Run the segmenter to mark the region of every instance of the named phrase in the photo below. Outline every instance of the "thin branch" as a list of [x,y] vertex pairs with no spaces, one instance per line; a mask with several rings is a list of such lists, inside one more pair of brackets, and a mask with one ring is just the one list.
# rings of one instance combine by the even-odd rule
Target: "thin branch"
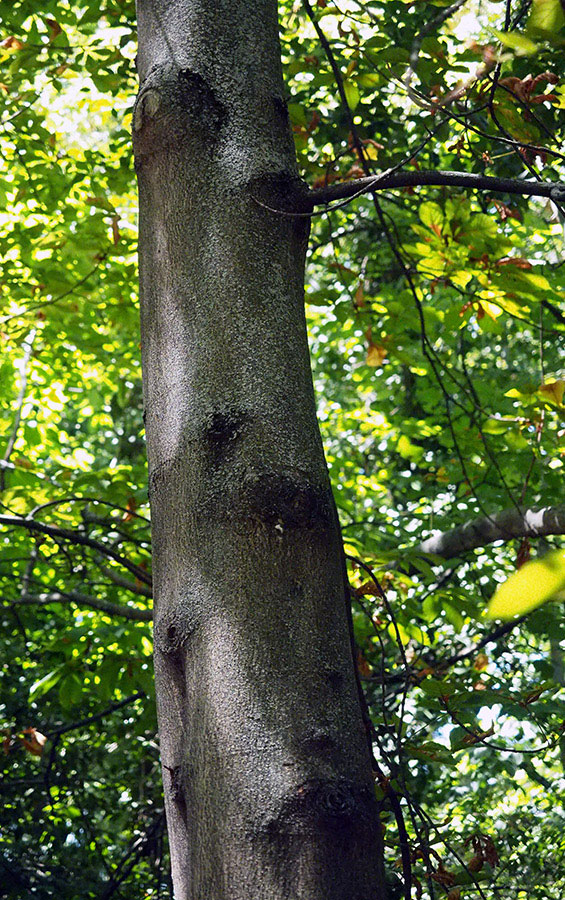
[[36,329],[32,329],[25,343],[25,350],[20,369],[20,387],[16,403],[16,411],[11,433],[0,465],[0,492],[4,491],[6,474],[5,470],[7,467],[16,442],[21,421],[22,411],[26,392],[27,384],[28,366],[32,351],[36,333]]
[[304,6],[320,42],[323,48],[333,73],[337,89],[339,94],[341,105],[345,113],[355,148],[360,160],[364,159],[363,149],[354,123],[353,114],[348,102],[345,90],[344,80],[340,68],[334,55],[328,39],[322,29],[315,15],[309,0],[303,0]]
[[118,864],[115,868],[105,889],[100,896],[102,900],[108,900],[118,891],[119,887],[126,879],[138,861],[145,848],[150,842],[158,831],[163,829],[165,822],[165,812],[161,810],[156,817],[143,834],[136,838]]
[[133,593],[139,594],[143,596],[151,599],[153,595],[151,588],[145,584],[141,584],[138,580],[134,582],[120,574],[115,570],[103,565],[102,563],[99,563],[99,567],[102,573],[107,577],[115,584]]
[[465,4],[468,0],[456,0],[451,5],[442,10],[425,25],[418,32],[413,42],[410,54],[410,63],[404,81],[408,88],[413,76],[416,74],[421,47],[424,39],[429,33],[440,27]]
[[517,538],[533,538],[551,535],[565,534],[565,504],[553,507],[510,509],[475,519],[460,526],[445,532],[437,531],[421,543],[418,548],[420,552],[434,554],[445,559],[449,559],[500,540],[506,541]]
[[91,548],[109,557],[123,566],[142,582],[151,586],[151,576],[142,568],[104,544],[72,530],[63,529],[23,517],[0,515],[0,525],[5,525],[9,527],[21,527],[25,528],[33,533],[46,535],[57,541],[66,540],[72,543]]
[[151,609],[144,609],[115,603],[76,591],[60,592],[56,591],[49,593],[45,593],[37,595],[27,595],[13,602],[15,606],[30,605],[49,605],[55,603],[64,604],[70,602],[75,603],[80,606],[84,606],[104,612],[111,616],[117,616],[136,621],[152,621],[153,614]]
[[565,324],[565,317],[561,311],[552,303],[549,300],[545,299],[541,301],[541,306],[549,311],[561,324]]
[[5,324],[28,313],[57,303],[73,293],[90,279],[97,271],[102,263],[106,258],[108,254],[105,252],[100,255],[96,264],[85,276],[78,280],[68,289],[56,296],[35,304],[28,306],[22,311],[5,316],[0,319],[0,324]]
[[[36,505],[29,513],[29,518],[34,518],[37,513],[48,508],[75,503],[82,503],[87,504],[91,503],[108,507],[112,510],[122,512],[128,516],[138,519],[150,525],[150,520],[146,517],[133,510],[93,496],[73,496],[61,497]],[[83,511],[81,514],[85,521],[89,520],[88,512]]]
[[509,634],[526,620],[527,616],[525,615],[498,626],[486,634],[476,643],[469,648],[453,655],[445,659],[433,663],[433,668],[442,672],[449,668],[455,664],[478,654],[478,652],[486,646],[492,643],[497,643],[502,638]]
[[438,171],[421,170],[391,174],[371,176],[348,182],[337,183],[311,191],[309,196],[313,206],[319,206],[377,190],[387,190],[395,188],[427,186],[447,186],[529,196],[546,197],[556,202],[565,200],[565,186],[559,183],[550,182],[542,183],[529,180],[502,178],[471,173],[438,170]]
[[51,739],[55,737],[98,721],[117,710],[131,704],[137,700],[145,697],[144,692],[137,692],[114,704],[100,712],[91,715],[69,725],[62,726],[45,731],[46,736]]

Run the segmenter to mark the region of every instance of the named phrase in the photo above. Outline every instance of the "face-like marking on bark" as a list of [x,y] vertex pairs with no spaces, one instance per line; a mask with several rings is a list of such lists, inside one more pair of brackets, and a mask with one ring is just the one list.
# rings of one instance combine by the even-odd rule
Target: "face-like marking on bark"
[[205,427],[205,438],[211,454],[213,463],[217,465],[225,461],[230,451],[234,449],[236,443],[249,419],[248,414],[241,410],[229,408],[215,411],[211,416]]
[[283,528],[313,528],[320,525],[327,526],[331,518],[331,506],[327,490],[313,484],[303,476],[296,474],[262,472],[247,476],[243,489],[245,510],[253,518],[274,526],[279,525]]
[[365,830],[373,818],[376,800],[374,794],[369,787],[357,784],[346,778],[340,779],[311,779],[298,786],[284,799],[279,815],[268,823],[266,830],[273,838],[294,833],[301,835],[321,829],[331,832],[352,832]]
[[189,69],[181,69],[178,74],[178,82],[187,109],[192,116],[197,119],[200,127],[209,133],[218,134],[228,118],[228,112],[226,108],[217,98],[213,90],[202,75]]

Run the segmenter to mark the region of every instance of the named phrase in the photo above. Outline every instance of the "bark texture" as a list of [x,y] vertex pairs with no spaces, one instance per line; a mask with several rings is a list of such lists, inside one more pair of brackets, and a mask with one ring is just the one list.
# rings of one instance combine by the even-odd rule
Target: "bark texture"
[[255,201],[277,208],[299,204],[304,194],[297,172],[282,83],[275,0],[138,0],[140,90],[134,112],[134,146],[140,198],[140,260],[143,368],[153,530],[156,685],[167,816],[176,900],[382,900],[380,826],[350,647],[339,532],[315,414],[303,305],[303,281],[308,219],[277,216]]
[[420,551],[449,559],[500,540],[505,541],[517,538],[534,538],[565,533],[565,505],[551,507],[518,509],[511,508],[472,520],[446,532],[436,531],[418,546]]

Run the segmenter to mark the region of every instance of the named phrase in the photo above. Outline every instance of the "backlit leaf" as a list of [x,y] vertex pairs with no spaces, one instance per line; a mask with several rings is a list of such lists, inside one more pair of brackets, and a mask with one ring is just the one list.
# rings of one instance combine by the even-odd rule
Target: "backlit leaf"
[[554,597],[565,588],[565,551],[556,551],[549,554],[542,559],[529,562],[524,565],[499,586],[490,603],[488,610],[489,617],[508,619],[527,613]]

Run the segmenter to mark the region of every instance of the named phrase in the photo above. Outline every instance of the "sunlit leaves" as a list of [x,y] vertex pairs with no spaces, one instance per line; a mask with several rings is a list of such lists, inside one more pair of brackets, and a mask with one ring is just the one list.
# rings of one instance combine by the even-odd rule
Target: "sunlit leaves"
[[[498,194],[426,187],[378,193],[382,222],[370,195],[313,218],[306,292],[315,385],[327,459],[349,553],[372,565],[389,607],[366,572],[350,567],[360,672],[377,729],[378,746],[404,781],[397,786],[435,820],[432,832],[469,862],[477,855],[471,836],[485,828],[503,842],[505,893],[526,882],[528,900],[546,900],[548,877],[532,839],[558,855],[563,828],[553,788],[560,774],[557,745],[529,772],[527,755],[493,752],[489,741],[539,747],[562,721],[562,700],[539,685],[557,685],[564,629],[560,603],[547,603],[481,657],[484,610],[496,584],[526,557],[519,541],[483,548],[450,563],[422,554],[418,544],[426,535],[513,506],[555,503],[563,487],[563,310],[562,221],[553,203]],[[3,29],[0,113],[3,122],[0,236],[2,262],[0,460],[13,433],[25,344],[36,329],[20,423],[0,499],[16,515],[56,502],[33,515],[51,525],[76,531],[120,551],[148,573],[150,558],[147,503],[136,291],[136,200],[129,134],[134,86],[134,5],[131,0],[14,2],[0,3]],[[562,181],[560,106],[563,102],[560,6],[552,0],[536,0],[516,28],[503,32],[504,3],[463,9],[421,39],[414,75],[407,75],[415,43],[450,0],[431,3],[320,1],[313,5],[333,51],[356,132],[355,136],[330,64],[300,4],[279,3],[288,107],[302,178],[317,188],[397,165]],[[105,894],[108,872],[141,834],[159,799],[154,708],[143,698],[57,738],[57,731],[152,689],[150,629],[65,598],[64,591],[92,593],[98,600],[147,608],[146,583],[134,578],[98,555],[15,529],[6,532],[0,556],[4,595],[2,686],[6,730],[31,742],[31,728],[55,733],[42,756],[7,738],[2,758],[7,782],[41,777],[41,786],[14,792],[9,813],[12,868],[45,884],[46,859],[57,898],[71,879],[70,897]],[[143,851],[122,891],[132,898],[148,897],[157,862]],[[383,792],[390,869],[396,872],[392,818]],[[563,861],[556,857],[550,874],[556,893]],[[542,790],[548,806],[540,817],[535,793]],[[519,616],[513,587],[507,611]],[[479,872],[488,896],[486,863]]]
[[533,0],[530,14],[527,23],[527,30],[534,34],[540,34],[551,38],[561,30],[565,24],[565,14],[560,0]]
[[527,613],[549,600],[557,597],[565,587],[565,551],[557,551],[546,555],[543,559],[530,561],[509,577],[497,590],[489,606],[489,617],[507,619]]

